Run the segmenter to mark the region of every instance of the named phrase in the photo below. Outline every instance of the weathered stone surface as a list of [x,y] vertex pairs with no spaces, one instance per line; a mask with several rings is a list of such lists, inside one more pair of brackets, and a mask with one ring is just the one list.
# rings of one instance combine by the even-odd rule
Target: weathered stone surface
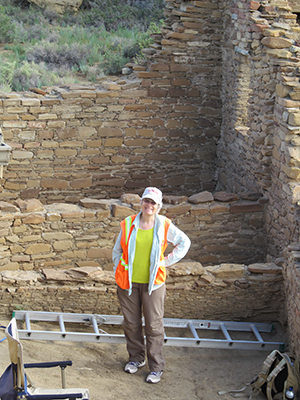
[[190,211],[191,207],[191,205],[186,203],[181,203],[183,204],[173,205],[166,205],[165,207],[167,215],[180,215],[185,214]]
[[19,284],[28,283],[28,284],[37,282],[37,281],[41,280],[41,277],[39,272],[35,271],[2,271],[0,274],[1,277],[9,280]]
[[45,208],[48,213],[70,213],[74,212],[75,213],[79,211],[80,211],[80,207],[77,206],[77,205],[62,203],[53,203],[55,204],[47,205],[46,204]]
[[295,126],[299,126],[300,124],[300,113],[296,111],[297,112],[293,112],[289,113],[288,123],[291,125]]
[[220,264],[220,265],[212,267],[208,267],[207,270],[217,278],[221,279],[225,278],[236,277],[240,277],[244,275],[245,273],[245,265],[241,264]]
[[0,210],[3,212],[13,212],[11,213],[19,212],[19,209],[15,206],[10,203],[4,202],[5,201],[0,201]]
[[239,196],[237,194],[224,192],[225,191],[219,191],[221,192],[217,192],[213,193],[213,196],[214,200],[222,202],[226,202],[235,201],[239,200]]
[[135,194],[133,194],[127,193],[129,194],[124,194],[121,196],[121,200],[123,203],[132,204],[139,204],[141,200],[140,196]]
[[257,192],[247,192],[245,193],[239,193],[239,196],[242,200],[255,201],[259,200],[263,195],[261,193]]
[[25,250],[25,254],[29,254],[31,255],[43,253],[48,253],[48,255],[51,251],[51,246],[48,244],[37,243],[32,245],[31,245]]
[[19,207],[22,212],[28,212],[45,211],[44,205],[37,199],[30,199],[26,200],[18,199],[15,202],[15,204]]
[[189,202],[195,204],[203,203],[213,201],[214,199],[213,194],[207,191],[205,191],[191,196],[188,199]]
[[259,203],[246,201],[241,201],[241,202],[233,204],[231,204],[230,209],[230,210],[232,213],[236,213],[247,212],[247,213],[252,212],[259,212],[263,211],[264,207],[264,205]]
[[273,263],[256,263],[248,266],[248,271],[252,273],[256,273],[273,274],[282,274],[282,268]]
[[28,224],[41,224],[45,221],[45,217],[42,215],[31,214],[22,219],[23,223]]
[[73,278],[67,274],[65,270],[60,270],[46,269],[42,269],[42,273],[44,274],[46,280],[49,281],[53,280],[54,281],[71,281],[75,279]]
[[79,200],[79,203],[82,207],[96,209],[103,209],[105,210],[109,208],[109,202],[105,200],[100,200],[88,198],[84,198]]
[[117,204],[113,204],[112,207],[112,215],[115,217],[120,217],[124,218],[130,215],[131,215],[133,210],[131,208],[127,207]]
[[261,43],[265,46],[266,46],[270,48],[277,49],[289,48],[292,44],[292,42],[288,39],[287,39],[280,37],[266,37],[262,39]]
[[172,266],[168,267],[167,270],[169,275],[175,277],[173,276],[194,275],[200,275],[204,274],[205,270],[201,263],[192,261],[182,261]]
[[163,202],[167,204],[171,204],[175,205],[180,204],[186,202],[187,202],[188,198],[187,196],[176,196],[164,195],[163,198]]
[[201,281],[206,282],[204,283],[212,284],[214,282],[215,278],[215,276],[213,274],[209,273],[206,271],[205,272],[202,276],[201,274]]

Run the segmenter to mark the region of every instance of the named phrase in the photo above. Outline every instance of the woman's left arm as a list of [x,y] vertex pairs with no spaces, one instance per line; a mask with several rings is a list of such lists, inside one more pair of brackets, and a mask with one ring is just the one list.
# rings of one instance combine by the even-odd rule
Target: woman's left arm
[[171,222],[168,232],[167,238],[168,242],[172,243],[174,247],[173,251],[165,257],[165,266],[167,267],[172,265],[180,261],[187,253],[190,247],[191,243],[189,237],[172,223]]

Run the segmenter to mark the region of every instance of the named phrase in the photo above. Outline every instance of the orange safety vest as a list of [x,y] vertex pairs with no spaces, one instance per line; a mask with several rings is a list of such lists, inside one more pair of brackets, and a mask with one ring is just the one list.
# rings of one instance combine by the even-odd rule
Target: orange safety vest
[[[130,287],[128,272],[128,244],[132,231],[134,227],[133,222],[137,215],[136,215],[125,218],[121,223],[121,245],[123,252],[116,270],[115,273],[115,277],[117,285],[123,289],[129,289]],[[164,240],[162,241],[160,255],[160,261],[164,260],[164,252],[168,246],[167,237],[168,230],[171,222],[168,218],[164,218]],[[154,284],[161,284],[165,282],[166,278],[166,269],[164,265],[159,265]]]

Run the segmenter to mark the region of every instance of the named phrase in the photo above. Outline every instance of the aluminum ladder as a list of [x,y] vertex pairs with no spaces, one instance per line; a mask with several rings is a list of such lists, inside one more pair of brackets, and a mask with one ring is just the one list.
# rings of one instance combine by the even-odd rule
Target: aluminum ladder
[[[182,328],[183,336],[165,336],[164,345],[169,346],[229,349],[252,350],[265,350],[270,351],[276,349],[284,351],[285,343],[281,342],[265,341],[260,333],[266,335],[274,331],[274,325],[266,323],[237,322],[163,318],[165,330],[170,331],[174,328],[178,331],[178,328]],[[123,320],[123,316],[119,315],[108,315],[88,314],[66,313],[31,311],[13,311],[13,317],[24,322],[25,329],[18,329],[19,339],[83,342],[116,343],[118,344],[125,343],[125,338],[124,334],[114,333],[109,333],[101,328],[106,325],[108,329],[115,325],[122,325]],[[232,338],[228,331],[232,331],[235,336],[244,332],[244,336],[251,336],[250,340]],[[205,331],[207,337],[208,332],[214,336],[222,334],[222,338],[199,337],[198,331]],[[38,322],[43,323],[43,331],[38,325],[37,329],[31,327]],[[54,322],[58,328],[52,330]],[[66,324],[69,325],[67,330]]]

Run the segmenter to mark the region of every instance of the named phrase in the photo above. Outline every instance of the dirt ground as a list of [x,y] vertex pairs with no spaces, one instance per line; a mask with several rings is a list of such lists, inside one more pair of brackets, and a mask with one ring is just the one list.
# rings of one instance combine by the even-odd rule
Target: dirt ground
[[[146,383],[145,379],[149,370],[146,366],[133,375],[127,374],[122,370],[127,360],[126,346],[122,344],[90,343],[31,340],[22,340],[25,363],[49,361],[73,360],[73,366],[66,369],[67,387],[89,388],[91,400],[141,400],[212,400],[216,399],[225,400],[234,398],[229,394],[219,395],[217,391],[224,390],[239,389],[252,380],[260,370],[263,362],[270,351],[255,350],[207,349],[201,348],[164,346],[164,350],[166,361],[166,367],[161,382],[155,385]],[[46,369],[32,369],[28,370],[30,377],[37,387],[56,388],[61,386],[60,368]],[[5,339],[0,344],[0,375],[10,363],[7,343]],[[285,341],[285,335],[280,325],[275,324],[275,331],[268,335],[268,341]],[[9,321],[0,319],[0,325],[6,326]],[[250,387],[242,397],[246,399],[250,392]],[[0,331],[0,339],[4,337],[3,330]],[[256,399],[263,399],[265,396],[259,395]]]

